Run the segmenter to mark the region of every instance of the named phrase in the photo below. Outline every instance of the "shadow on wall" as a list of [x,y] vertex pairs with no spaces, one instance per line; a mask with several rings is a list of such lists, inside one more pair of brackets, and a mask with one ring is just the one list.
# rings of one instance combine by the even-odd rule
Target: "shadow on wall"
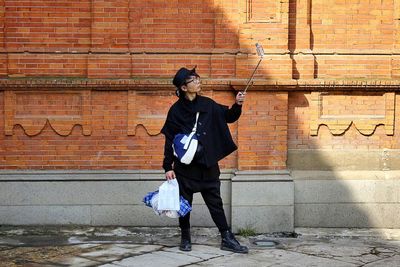
[[[378,123],[372,133],[365,134],[357,128],[357,123],[349,123],[347,128],[340,134],[332,132],[328,125],[318,125],[315,115],[332,113],[340,120],[350,117],[359,118],[365,118],[369,116],[372,120],[378,116],[385,117],[385,93],[374,93],[337,91],[329,100],[333,99],[333,103],[321,101],[316,106],[311,92],[289,92],[288,131],[288,159],[287,164],[295,184],[295,227],[349,227],[396,228],[400,227],[397,217],[399,209],[399,191],[400,187],[396,168],[399,156],[397,151],[398,143],[395,138],[399,133],[397,129],[393,136],[386,135],[384,126]],[[309,32],[309,47],[296,47],[297,43],[304,45],[301,41],[295,42],[299,35],[304,34],[304,29],[299,28],[296,24],[304,13],[299,14],[299,1],[291,0],[289,7],[290,15],[288,48],[291,54],[293,71],[292,75],[293,79],[302,79],[295,56],[298,52],[314,50],[315,35],[313,29],[313,1],[307,1],[307,25]],[[314,61],[313,77],[319,79],[317,54],[312,53]],[[315,128],[317,123],[317,135],[311,135],[311,128]],[[396,109],[395,119],[399,116],[399,108]],[[360,120],[360,127],[366,121]],[[366,112],[365,106],[372,107]]]
[[[312,78],[319,78],[318,77],[318,62],[314,53],[312,53],[314,46],[314,36],[312,20],[312,1],[307,1],[307,6],[299,6],[298,1],[294,0],[289,0],[289,16],[288,39],[288,47],[292,64],[292,79],[310,78],[312,77],[302,77],[297,65],[298,65],[295,55],[301,54],[305,55],[311,52],[313,59],[313,73]],[[302,28],[296,23],[298,18],[305,20],[298,13],[298,8],[307,8],[307,18],[305,24],[301,25],[306,28]],[[304,39],[302,44],[300,43],[301,47],[297,47],[296,42],[298,34],[306,36],[307,33],[309,33],[309,42],[305,42],[310,46],[304,44]],[[297,30],[300,27],[300,32],[298,33]]]
[[[383,125],[377,126],[374,132],[370,135],[361,134],[356,124],[352,124],[341,134],[334,135],[326,125],[319,126],[318,135],[311,137],[311,114],[319,111],[314,109],[310,104],[312,95],[308,92],[294,92],[289,94],[288,167],[291,171],[295,186],[295,227],[347,227],[370,228],[399,228],[398,216],[399,204],[399,188],[398,171],[388,158],[382,145],[393,144],[393,138],[398,134],[397,130],[392,137],[387,135]],[[342,107],[346,105],[356,105],[356,98],[363,97],[364,93],[351,93],[341,92],[349,98],[339,102]],[[396,149],[387,153],[395,153]],[[335,96],[342,94],[335,92]],[[397,110],[396,117],[400,115]],[[372,99],[374,94],[369,94]],[[357,111],[357,106],[353,110]],[[348,108],[348,113],[352,110]]]
[[290,53],[290,57],[292,62],[292,79],[298,79],[300,78],[300,74],[297,68],[297,64],[296,61],[293,56],[296,50],[296,37],[297,31],[296,27],[297,23],[296,24],[297,14],[297,1],[295,0],[291,0],[293,1],[289,1],[289,17],[288,38],[288,49]]

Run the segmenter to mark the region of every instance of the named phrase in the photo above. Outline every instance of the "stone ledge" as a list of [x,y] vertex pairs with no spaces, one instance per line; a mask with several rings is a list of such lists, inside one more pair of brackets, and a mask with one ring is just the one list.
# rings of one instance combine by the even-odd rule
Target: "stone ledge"
[[[117,181],[121,180],[138,181],[164,181],[164,170],[0,170],[0,182],[15,181]],[[230,180],[234,174],[233,170],[225,169],[227,170],[221,170],[220,180]]]
[[321,171],[315,170],[317,171],[309,170],[293,170],[291,173],[291,177],[294,181],[301,180],[400,180],[400,171],[374,171],[366,170],[344,171]]
[[[115,79],[99,79],[56,77],[19,77],[15,78],[6,78],[0,79],[0,90],[25,90],[33,88],[37,90],[44,90],[66,88],[79,90],[84,89],[107,90],[127,90],[131,89],[138,90],[166,90],[170,91],[174,88],[171,82],[171,78],[149,78]],[[400,80],[386,80],[362,79],[340,80],[314,79],[296,80],[292,79],[282,80],[255,79],[250,91],[283,91],[288,90],[292,91],[301,90],[313,91],[322,90],[326,91],[345,90],[353,90],[357,89],[377,91],[390,89],[392,91],[400,91]],[[204,78],[202,82],[204,90],[228,90],[233,88],[235,90],[243,90],[247,83],[248,79],[210,79]]]
[[270,171],[239,171],[235,172],[235,176],[233,177],[232,178],[232,182],[268,182],[266,181],[277,182],[279,181],[284,182],[290,182],[294,180],[290,177],[290,172],[287,170],[272,170]]
[[[14,47],[0,48],[0,54],[70,54],[97,55],[95,54],[110,55],[117,54],[134,55],[138,54],[149,55],[154,54],[158,55],[169,54],[188,54],[215,55],[236,56],[240,55],[249,56],[255,55],[255,48],[253,45],[250,45],[237,48],[165,48],[161,47],[153,48],[148,47],[144,48],[132,48],[127,46],[122,48],[110,47],[105,48],[97,47],[71,47],[67,46],[49,47]],[[327,48],[302,49],[297,48],[293,51],[282,48],[276,48],[264,45],[264,55],[289,55],[338,56],[393,56],[400,55],[398,49],[376,49],[371,48],[365,49],[353,49],[349,48],[345,49],[335,48],[325,49]]]

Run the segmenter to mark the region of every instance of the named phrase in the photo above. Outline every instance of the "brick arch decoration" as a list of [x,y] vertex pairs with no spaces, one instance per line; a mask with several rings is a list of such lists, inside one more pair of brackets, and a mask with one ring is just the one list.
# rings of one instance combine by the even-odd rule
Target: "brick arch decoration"
[[173,97],[171,92],[159,91],[141,91],[129,90],[128,95],[128,130],[127,134],[130,136],[136,135],[136,130],[137,126],[142,125],[150,136],[154,136],[159,134],[162,127],[165,121],[169,108],[176,99]]
[[26,135],[33,136],[40,134],[46,125],[48,123],[55,132],[62,136],[68,136],[75,125],[82,125],[83,135],[91,135],[91,90],[73,91],[58,91],[54,90],[38,91],[16,91],[6,90],[4,95],[5,135],[13,135],[14,126],[19,125],[24,129]]
[[[345,94],[339,96],[331,93],[312,92],[310,106],[312,111],[310,129],[310,136],[317,136],[320,125],[326,125],[333,135],[343,135],[349,127],[353,124],[360,133],[367,136],[373,134],[377,126],[383,125],[385,129],[386,135],[394,135],[395,111],[395,93],[391,92],[381,93],[373,95],[367,95],[368,99],[362,96],[353,93]],[[337,101],[340,101],[340,105],[338,105]]]

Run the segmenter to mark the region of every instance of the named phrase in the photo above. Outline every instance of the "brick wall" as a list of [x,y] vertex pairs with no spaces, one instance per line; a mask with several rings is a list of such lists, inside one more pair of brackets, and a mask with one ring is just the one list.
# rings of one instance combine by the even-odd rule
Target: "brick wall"
[[240,148],[238,158],[238,168],[244,170],[258,170],[269,169],[278,170],[286,168],[287,136],[287,126],[288,116],[287,111],[288,97],[286,93],[278,93],[274,94],[263,92],[257,92],[257,94],[249,94],[246,105],[243,111],[243,115],[239,121],[238,142]]
[[2,15],[4,23],[4,46],[8,52],[22,52],[26,51],[30,52],[81,51],[88,51],[91,44],[91,26],[92,22],[91,13],[91,1],[86,0],[80,1],[75,0],[69,1],[43,1],[39,0],[27,1],[11,1],[6,0],[0,1],[5,11]]
[[233,90],[242,90],[258,61],[254,47],[255,41],[263,44],[266,55],[259,68],[240,121],[230,127],[240,149],[222,162],[223,168],[246,170],[273,170],[286,169],[287,149],[398,149],[398,104],[396,93],[399,87],[400,67],[400,1],[334,1],[328,5],[326,1],[289,0],[281,1],[224,1],[220,0],[170,1],[97,0],[65,1],[0,1],[0,84],[0,169],[159,169],[161,165],[163,140],[159,132],[168,107],[175,99],[170,79],[181,66],[191,67],[196,66],[203,79],[204,93],[229,106],[234,101]]
[[[13,110],[14,116],[5,117],[5,113],[11,111],[2,105],[0,116],[0,121],[4,122],[12,118],[12,122],[6,126],[2,123],[0,127],[2,134],[0,141],[1,146],[0,155],[1,168],[10,169],[127,169],[131,170],[140,169],[160,169],[163,157],[164,138],[159,132],[164,120],[159,120],[154,132],[151,132],[153,117],[164,117],[169,107],[176,97],[170,93],[147,93],[141,97],[129,97],[128,91],[92,91],[88,102],[84,96],[74,91],[59,91],[43,92],[19,91],[14,94],[14,101],[2,91],[0,95],[0,103],[13,103]],[[214,94],[215,100],[228,105],[233,101],[233,95],[222,92]],[[235,154],[222,161],[223,168],[232,169],[236,167]],[[128,105],[136,101],[135,106],[139,106],[138,114],[128,114]],[[83,105],[90,104],[90,114],[85,122]],[[134,130],[134,135],[128,132],[128,125],[135,119]],[[232,125],[231,130],[236,139],[236,128]],[[136,103],[144,100],[151,103]]]

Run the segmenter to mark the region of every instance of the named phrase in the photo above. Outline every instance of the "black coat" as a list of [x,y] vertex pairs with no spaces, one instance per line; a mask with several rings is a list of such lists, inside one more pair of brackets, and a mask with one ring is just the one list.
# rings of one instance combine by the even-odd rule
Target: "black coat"
[[229,106],[220,105],[210,98],[202,96],[198,96],[192,101],[185,98],[181,98],[172,105],[169,111],[164,125],[161,131],[165,136],[164,156],[163,167],[166,172],[173,169],[172,165],[174,164],[174,169],[180,166],[183,168],[190,168],[191,165],[197,165],[193,163],[185,167],[173,156],[172,141],[175,135],[179,133],[184,133],[186,134],[191,132],[195,122],[196,112],[200,112],[197,128],[197,133],[199,142],[203,147],[203,155],[202,162],[206,168],[217,166],[218,161],[225,157],[237,149],[237,147],[233,141],[227,123],[233,123],[241,116],[241,106],[235,103],[229,110]]

